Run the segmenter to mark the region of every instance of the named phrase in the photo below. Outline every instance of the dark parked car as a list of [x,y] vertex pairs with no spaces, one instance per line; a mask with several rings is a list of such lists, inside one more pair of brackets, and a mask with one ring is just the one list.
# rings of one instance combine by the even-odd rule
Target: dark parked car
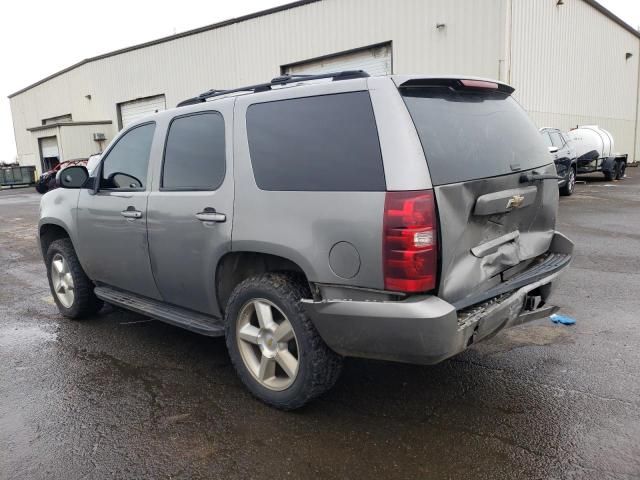
[[558,183],[561,195],[568,196],[572,195],[575,188],[577,167],[576,164],[577,161],[575,152],[571,145],[569,138],[558,129],[554,128],[542,128],[540,132],[554,160],[558,176],[562,177]]
[[72,166],[86,166],[90,173],[98,163],[100,158],[100,154],[95,154],[86,159],[79,159],[71,160],[59,163],[49,170],[42,174],[36,184],[35,188],[38,193],[44,194],[50,190],[57,188],[56,180],[56,176],[59,171]]

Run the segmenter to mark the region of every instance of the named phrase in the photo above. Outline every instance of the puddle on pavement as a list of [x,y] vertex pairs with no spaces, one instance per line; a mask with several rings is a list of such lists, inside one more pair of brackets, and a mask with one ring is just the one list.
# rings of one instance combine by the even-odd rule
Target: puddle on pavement
[[53,341],[57,340],[57,333],[51,331],[53,327],[26,326],[22,326],[14,324],[0,327],[0,348],[27,346],[31,347]]

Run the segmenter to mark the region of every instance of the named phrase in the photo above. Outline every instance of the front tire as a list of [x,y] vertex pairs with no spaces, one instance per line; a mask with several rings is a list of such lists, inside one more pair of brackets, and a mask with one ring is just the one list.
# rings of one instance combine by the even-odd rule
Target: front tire
[[233,290],[226,309],[226,341],[231,360],[241,380],[253,395],[264,402],[279,409],[288,410],[299,408],[328,390],[335,384],[341,372],[342,358],[326,345],[302,307],[300,300],[310,296],[308,287],[305,282],[290,274],[268,273],[246,279]]
[[49,189],[48,183],[48,179],[42,179],[42,178],[36,183],[35,187],[36,191],[41,194],[45,194]]
[[80,264],[70,239],[64,238],[53,241],[47,250],[46,259],[47,274],[52,295],[61,314],[67,318],[78,319],[97,313],[103,307],[103,302],[93,294],[94,284],[87,276]]

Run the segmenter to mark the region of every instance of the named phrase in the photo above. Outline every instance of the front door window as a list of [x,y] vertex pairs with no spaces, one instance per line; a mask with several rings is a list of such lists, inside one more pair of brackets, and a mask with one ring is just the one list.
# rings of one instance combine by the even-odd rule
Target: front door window
[[146,187],[150,151],[155,127],[155,123],[149,123],[134,128],[124,134],[107,154],[102,166],[100,178],[100,190],[135,190],[144,191]]

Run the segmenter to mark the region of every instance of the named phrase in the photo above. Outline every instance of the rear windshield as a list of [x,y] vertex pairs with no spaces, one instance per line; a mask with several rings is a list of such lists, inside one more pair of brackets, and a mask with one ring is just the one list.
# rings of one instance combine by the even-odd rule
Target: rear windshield
[[551,160],[538,131],[523,109],[507,94],[499,92],[455,91],[447,87],[401,87],[400,90],[415,125],[424,150],[433,184],[440,185],[508,174],[518,171],[527,170],[549,164]]

